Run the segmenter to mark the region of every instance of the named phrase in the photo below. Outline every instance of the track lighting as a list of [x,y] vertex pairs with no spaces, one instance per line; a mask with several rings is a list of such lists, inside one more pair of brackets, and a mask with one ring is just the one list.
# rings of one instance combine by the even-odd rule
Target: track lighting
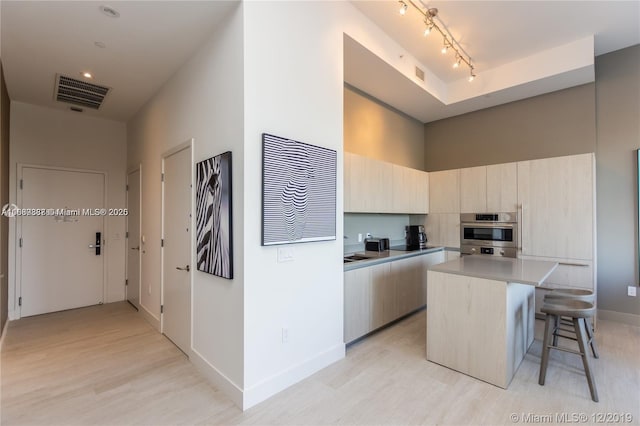
[[400,15],[405,15],[407,11],[408,7],[408,6],[404,1],[400,0],[399,2],[401,5],[401,6],[399,11]]
[[442,28],[435,22],[438,12],[438,8],[429,8],[425,11],[423,7],[418,6],[413,0],[399,0],[400,6],[399,13],[404,16],[407,12],[409,4],[416,10],[423,15],[425,27],[423,34],[426,37],[435,30],[443,37],[443,46],[441,50],[441,54],[447,54],[450,48],[455,52],[455,61],[452,67],[457,70],[461,65],[463,63],[469,67],[470,73],[468,80],[470,82],[474,80],[476,76],[472,62],[470,57],[444,26]]

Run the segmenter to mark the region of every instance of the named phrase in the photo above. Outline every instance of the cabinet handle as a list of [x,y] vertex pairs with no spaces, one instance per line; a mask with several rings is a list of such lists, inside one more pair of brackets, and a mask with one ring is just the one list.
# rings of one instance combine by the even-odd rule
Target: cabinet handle
[[591,266],[588,264],[568,262],[558,262],[559,265],[568,266],[587,267]]
[[520,226],[520,230],[518,238],[518,243],[519,241],[518,248],[522,254],[524,254],[526,250],[524,247],[523,239],[524,239],[523,233],[524,231],[524,215],[525,207],[524,203],[523,203],[519,205],[520,214],[520,218],[519,222]]

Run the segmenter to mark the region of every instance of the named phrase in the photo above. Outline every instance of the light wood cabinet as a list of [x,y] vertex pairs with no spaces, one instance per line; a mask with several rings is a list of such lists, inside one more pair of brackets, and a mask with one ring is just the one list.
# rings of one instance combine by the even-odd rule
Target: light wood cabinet
[[427,283],[427,270],[429,266],[443,262],[445,258],[445,251],[438,251],[433,253],[395,260],[390,262],[365,267],[345,272],[344,279],[344,340],[348,343],[360,337],[422,307],[426,304]]
[[460,185],[459,181],[460,169],[434,172],[429,173],[429,213],[460,213]]
[[371,330],[371,272],[370,268],[363,268],[344,272],[344,338],[346,342],[354,340],[362,336]]
[[430,245],[450,247],[460,247],[460,215],[456,213],[432,213],[428,215],[425,224],[425,231]]
[[351,153],[344,152],[344,212],[380,213],[427,214],[429,210],[429,180],[428,173],[418,170],[376,160]]
[[487,166],[473,167],[460,169],[460,213],[466,213],[487,212]]
[[492,212],[517,212],[517,163],[501,164],[460,169],[460,205],[461,213]]
[[518,196],[521,207],[521,253],[525,255],[569,259],[592,260],[594,255],[594,234],[595,224],[594,209],[595,195],[594,157],[592,153],[571,156],[519,162],[517,167],[518,179]]
[[491,165],[486,167],[486,212],[516,212],[518,207],[517,184],[518,179],[517,174],[517,163],[507,163],[503,164]]
[[391,263],[384,263],[366,268],[371,270],[371,320],[370,324],[372,330],[380,327],[398,317],[398,308],[396,296],[395,282],[391,277]]

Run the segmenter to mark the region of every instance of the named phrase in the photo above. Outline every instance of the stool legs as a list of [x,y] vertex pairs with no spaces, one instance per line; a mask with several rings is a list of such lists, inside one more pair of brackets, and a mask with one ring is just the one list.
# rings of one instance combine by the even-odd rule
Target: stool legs
[[599,358],[599,356],[594,335],[594,329],[591,321],[585,320],[586,330],[586,334],[588,338],[589,344],[591,348],[594,358]]
[[587,333],[586,328],[589,328],[590,326],[585,327],[586,323],[586,319],[577,318],[573,318],[573,321],[576,332],[584,368],[588,383],[588,384],[593,401],[598,402],[598,396],[594,377],[589,364],[588,356],[586,347],[587,345]]
[[[545,326],[542,349],[542,357],[540,370],[539,377],[539,384],[544,385],[545,381],[549,355],[550,345],[550,341],[554,332],[556,319],[557,317],[553,315],[547,314],[545,318]],[[554,325],[552,327],[552,320]]]

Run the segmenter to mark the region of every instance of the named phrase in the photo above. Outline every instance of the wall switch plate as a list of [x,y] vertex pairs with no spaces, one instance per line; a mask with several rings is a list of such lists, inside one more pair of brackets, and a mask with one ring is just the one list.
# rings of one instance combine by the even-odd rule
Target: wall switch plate
[[289,339],[289,330],[287,327],[283,327],[282,330],[282,343],[284,344],[288,343]]
[[290,247],[281,247],[279,248],[278,249],[278,263],[294,261],[294,252],[292,248]]
[[363,240],[363,238],[362,233],[358,233],[358,242],[362,242]]
[[634,286],[628,286],[628,296],[636,297],[636,287]]
[[151,295],[151,285],[149,285],[148,288],[148,295]]

